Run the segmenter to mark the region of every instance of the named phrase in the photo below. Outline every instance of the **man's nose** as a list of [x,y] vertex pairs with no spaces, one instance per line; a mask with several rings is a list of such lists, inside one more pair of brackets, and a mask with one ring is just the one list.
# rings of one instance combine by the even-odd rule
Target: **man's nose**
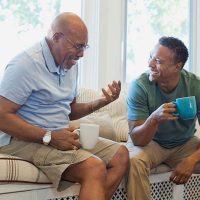
[[77,54],[78,57],[83,57],[84,55],[84,49],[80,49]]
[[150,68],[155,68],[156,66],[156,60],[153,58],[149,58],[148,63]]

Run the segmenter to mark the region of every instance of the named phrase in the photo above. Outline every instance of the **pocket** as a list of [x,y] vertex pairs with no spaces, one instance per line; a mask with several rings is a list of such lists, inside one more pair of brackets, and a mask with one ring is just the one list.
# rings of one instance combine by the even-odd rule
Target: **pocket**
[[51,164],[47,161],[48,156],[54,149],[49,146],[41,145],[42,146],[38,149],[37,150],[34,154],[32,160],[33,158],[33,163],[37,166],[43,166]]

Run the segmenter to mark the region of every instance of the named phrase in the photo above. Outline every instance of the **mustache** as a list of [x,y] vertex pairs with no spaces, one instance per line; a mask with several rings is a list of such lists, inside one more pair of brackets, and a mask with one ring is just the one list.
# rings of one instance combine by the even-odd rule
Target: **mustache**
[[80,57],[75,57],[68,55],[66,56],[65,56],[60,65],[61,68],[65,69],[69,69],[73,66],[69,65],[68,64],[69,60],[73,60],[78,61]]

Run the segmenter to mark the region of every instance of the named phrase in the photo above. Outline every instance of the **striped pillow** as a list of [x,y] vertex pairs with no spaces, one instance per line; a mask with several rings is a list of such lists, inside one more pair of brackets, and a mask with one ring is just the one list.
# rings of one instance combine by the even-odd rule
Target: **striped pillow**
[[3,182],[19,182],[38,183],[50,183],[50,182],[45,174],[35,166],[31,163],[18,157],[8,155],[4,154],[0,154],[0,181]]

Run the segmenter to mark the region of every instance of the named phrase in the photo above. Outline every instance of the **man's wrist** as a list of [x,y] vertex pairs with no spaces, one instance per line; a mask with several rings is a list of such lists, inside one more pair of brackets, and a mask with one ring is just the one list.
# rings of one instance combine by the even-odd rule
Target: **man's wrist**
[[43,137],[43,144],[45,145],[49,145],[49,144],[51,141],[52,137],[51,136],[52,132],[50,131],[46,131],[46,132]]
[[100,109],[105,106],[109,104],[109,102],[105,101],[104,98],[100,98],[100,99],[94,101],[90,103],[90,108],[91,112],[95,112],[96,110]]
[[157,126],[159,123],[159,118],[158,120],[154,113],[152,113],[149,118],[150,125],[151,124]]

